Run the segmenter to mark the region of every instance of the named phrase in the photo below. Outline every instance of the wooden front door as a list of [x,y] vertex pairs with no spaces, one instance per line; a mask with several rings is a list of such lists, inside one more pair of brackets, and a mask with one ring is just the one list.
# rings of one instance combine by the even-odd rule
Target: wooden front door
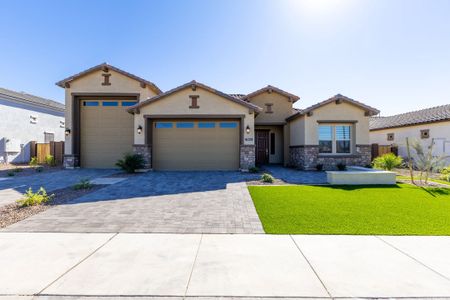
[[264,130],[256,130],[255,135],[256,133],[256,164],[260,165],[263,164],[268,164],[269,162],[269,131]]

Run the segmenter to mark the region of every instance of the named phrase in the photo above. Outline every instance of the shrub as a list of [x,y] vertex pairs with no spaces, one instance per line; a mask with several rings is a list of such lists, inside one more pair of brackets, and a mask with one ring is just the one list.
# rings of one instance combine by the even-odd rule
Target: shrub
[[15,177],[15,172],[11,171],[10,170],[7,174],[7,176],[13,177],[14,175]]
[[116,165],[128,173],[133,173],[138,169],[142,169],[145,165],[145,161],[142,155],[136,154],[132,154],[128,153],[124,155],[123,159],[119,159]]
[[37,157],[31,157],[29,164],[31,166],[37,166],[38,164],[38,162]]
[[398,167],[402,164],[403,160],[400,156],[396,156],[396,155],[392,153],[388,153],[381,156],[375,158],[372,163],[375,169],[381,169],[390,171],[394,168]]
[[13,172],[18,173],[18,172],[22,172],[24,170],[22,168],[16,167],[17,168],[13,169]]
[[450,166],[446,166],[448,167],[442,169],[440,173],[441,173],[440,178],[442,180],[449,181],[450,183]]
[[55,166],[56,164],[54,157],[55,156],[50,155],[46,155],[45,160],[45,164],[49,165],[50,166]]
[[41,166],[37,166],[35,169],[36,172],[41,172],[45,169]]
[[269,183],[273,183],[274,179],[275,178],[271,175],[267,173],[265,173],[261,175],[261,180],[264,182]]
[[83,190],[92,188],[93,185],[92,184],[88,179],[83,179],[78,183],[73,186],[74,191],[75,190]]
[[341,162],[342,163],[338,163],[336,166],[339,171],[345,171],[347,169],[346,164],[345,164]]
[[258,173],[259,172],[259,168],[257,167],[251,167],[250,169],[249,167],[249,172],[252,173]]
[[39,205],[47,202],[55,195],[48,195],[45,189],[42,187],[36,192],[32,192],[31,186],[25,193],[23,198],[19,200],[17,200],[18,204],[23,207],[30,206]]
[[318,171],[322,171],[323,169],[323,164],[317,164],[316,167],[317,172]]

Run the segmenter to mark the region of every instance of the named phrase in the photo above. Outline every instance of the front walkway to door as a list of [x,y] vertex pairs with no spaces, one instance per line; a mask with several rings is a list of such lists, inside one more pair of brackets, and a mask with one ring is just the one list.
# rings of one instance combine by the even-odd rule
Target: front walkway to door
[[6,231],[34,232],[147,232],[170,233],[264,233],[262,226],[257,214],[245,182],[249,180],[255,180],[259,178],[259,174],[248,174],[237,172],[150,172],[130,177],[124,181],[109,186],[75,200],[71,203],[55,207],[5,228]]

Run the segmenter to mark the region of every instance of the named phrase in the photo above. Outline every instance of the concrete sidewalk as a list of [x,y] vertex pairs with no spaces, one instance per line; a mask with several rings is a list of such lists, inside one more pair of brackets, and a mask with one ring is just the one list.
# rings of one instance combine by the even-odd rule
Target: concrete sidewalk
[[413,237],[278,235],[152,234],[11,233],[0,233],[0,300],[13,299],[28,299],[35,295],[40,299],[78,299],[83,296],[91,299],[128,296],[134,299],[153,297],[172,297],[181,299],[187,297],[313,297],[317,298],[346,297],[450,297],[450,237]]

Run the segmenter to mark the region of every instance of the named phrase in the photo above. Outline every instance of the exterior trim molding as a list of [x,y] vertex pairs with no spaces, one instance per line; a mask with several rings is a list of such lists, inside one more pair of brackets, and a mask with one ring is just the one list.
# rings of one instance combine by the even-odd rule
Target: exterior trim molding
[[356,120],[317,120],[317,123],[352,123],[354,124],[359,122]]

